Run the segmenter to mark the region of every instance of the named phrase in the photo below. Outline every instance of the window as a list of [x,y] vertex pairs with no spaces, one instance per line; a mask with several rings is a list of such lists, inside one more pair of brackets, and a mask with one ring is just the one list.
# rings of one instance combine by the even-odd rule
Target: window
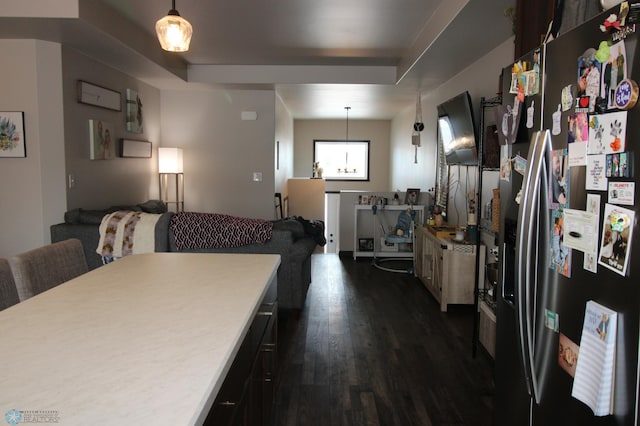
[[319,162],[319,167],[323,169],[322,177],[328,180],[369,181],[369,149],[370,141],[320,140],[314,140],[314,163]]

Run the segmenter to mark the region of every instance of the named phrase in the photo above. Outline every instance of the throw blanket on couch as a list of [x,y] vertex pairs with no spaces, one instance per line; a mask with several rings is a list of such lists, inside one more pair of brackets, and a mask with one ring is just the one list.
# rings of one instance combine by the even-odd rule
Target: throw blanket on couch
[[243,218],[220,214],[210,213],[180,212],[172,216],[170,224],[170,230],[175,239],[176,249],[181,250],[215,248],[228,248],[257,243],[263,243],[271,239],[274,225],[269,221],[260,219]]
[[155,226],[161,215],[159,214],[151,214],[135,211],[118,211],[104,216],[99,227],[100,237],[98,246],[96,252],[101,255],[103,259],[103,263],[109,263],[115,259],[132,254],[150,253],[155,251]]

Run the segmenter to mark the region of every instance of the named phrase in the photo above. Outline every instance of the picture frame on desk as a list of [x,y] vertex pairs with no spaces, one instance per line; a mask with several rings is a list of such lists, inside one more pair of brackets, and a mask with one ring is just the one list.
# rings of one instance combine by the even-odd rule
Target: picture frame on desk
[[406,191],[405,197],[404,204],[409,205],[413,205],[418,204],[418,203],[420,196],[420,189],[418,188],[408,188]]
[[374,239],[372,238],[359,238],[358,241],[358,251],[369,252],[373,252],[374,250]]

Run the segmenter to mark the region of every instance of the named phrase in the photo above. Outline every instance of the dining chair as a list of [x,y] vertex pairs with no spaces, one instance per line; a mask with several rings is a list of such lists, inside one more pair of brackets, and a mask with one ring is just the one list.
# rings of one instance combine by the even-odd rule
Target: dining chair
[[0,257],[0,311],[5,309],[20,302],[15,282],[8,260]]
[[16,285],[20,301],[23,301],[38,294],[72,279],[89,271],[80,239],[68,239],[31,250],[11,257],[9,261]]

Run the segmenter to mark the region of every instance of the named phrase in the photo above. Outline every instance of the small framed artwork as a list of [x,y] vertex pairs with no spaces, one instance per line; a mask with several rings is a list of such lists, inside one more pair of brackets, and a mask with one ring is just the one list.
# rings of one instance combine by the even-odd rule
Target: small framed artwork
[[78,102],[103,108],[117,111],[121,111],[121,96],[120,92],[99,86],[82,80],[78,80],[77,85],[77,94]]
[[415,205],[418,203],[420,194],[420,189],[418,189],[408,188],[406,192],[404,203],[404,204],[411,205]]
[[130,89],[126,89],[126,130],[133,133],[143,133],[143,107],[141,99],[137,91]]
[[374,251],[374,242],[373,238],[359,238],[358,241],[358,250],[361,251],[367,251],[371,252]]
[[116,151],[114,139],[113,124],[99,120],[89,120],[90,153],[90,159],[95,160],[114,159]]
[[121,139],[121,156],[125,158],[151,158],[152,154],[152,143],[147,141],[143,141],[126,139]]
[[24,127],[24,112],[0,112],[0,157],[5,158],[21,158],[26,157],[26,151]]

